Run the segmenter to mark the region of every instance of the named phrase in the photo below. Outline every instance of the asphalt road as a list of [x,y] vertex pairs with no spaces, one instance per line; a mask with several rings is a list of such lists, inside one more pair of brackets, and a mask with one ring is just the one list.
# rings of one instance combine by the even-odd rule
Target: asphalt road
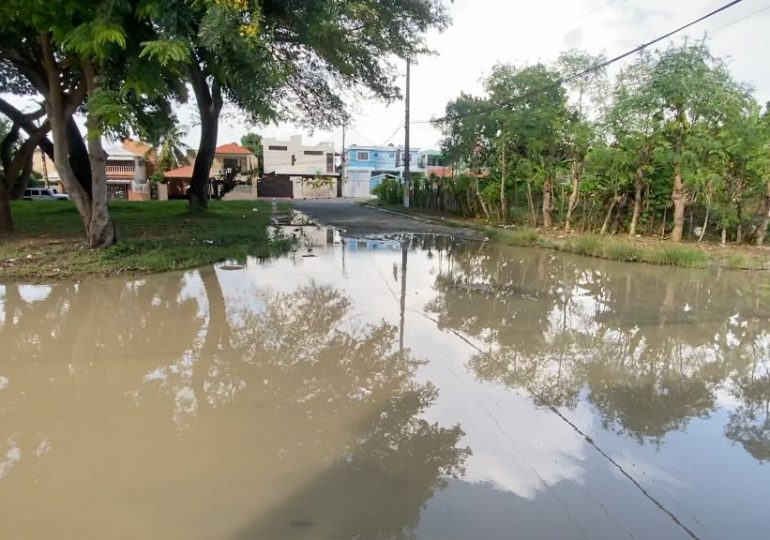
[[349,199],[327,199],[323,200],[292,200],[292,206],[320,224],[342,229],[348,234],[355,235],[401,233],[436,234],[468,238],[481,238],[480,234],[474,230],[436,224],[428,221],[401,215],[360,205],[360,201]]

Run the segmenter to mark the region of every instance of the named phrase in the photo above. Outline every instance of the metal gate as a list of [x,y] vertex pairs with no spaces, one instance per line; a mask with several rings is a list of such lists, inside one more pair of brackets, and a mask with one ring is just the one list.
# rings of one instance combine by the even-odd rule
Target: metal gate
[[263,198],[293,198],[293,184],[291,180],[287,178],[266,178],[258,180],[258,197]]

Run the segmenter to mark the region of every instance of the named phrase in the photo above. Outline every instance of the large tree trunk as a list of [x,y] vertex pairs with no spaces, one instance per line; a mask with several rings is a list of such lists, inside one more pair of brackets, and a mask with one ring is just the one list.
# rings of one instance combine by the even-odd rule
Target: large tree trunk
[[88,243],[91,248],[102,248],[117,244],[117,234],[115,226],[108,209],[108,190],[106,174],[106,156],[99,137],[89,137],[89,145],[92,176],[92,194],[91,205],[92,209],[88,232]]
[[613,212],[619,200],[618,194],[615,194],[612,199],[609,207],[604,221],[602,227],[600,231],[600,235],[606,234],[611,218]]
[[[106,171],[106,165],[107,157],[102,145],[98,119],[93,114],[89,112],[86,123],[88,131],[88,152],[92,176],[91,187],[91,215],[88,227],[88,243],[91,248],[104,248],[117,243],[117,236],[115,226],[108,209],[108,191]],[[85,71],[88,90],[89,95],[94,95],[97,90],[97,82],[95,72],[91,64],[86,64]]]
[[571,222],[573,213],[577,206],[579,196],[580,180],[581,178],[578,161],[573,161],[572,168],[572,190],[569,198],[564,229],[566,232],[570,232],[571,228]]
[[770,180],[768,180],[766,194],[763,202],[762,217],[759,227],[756,234],[756,245],[761,246],[765,243],[764,242],[770,222]]
[[54,147],[54,164],[61,180],[71,199],[79,212],[85,230],[87,235],[91,216],[90,197],[78,180],[69,162],[69,148],[68,125],[76,108],[82,103],[85,95],[85,87],[79,87],[76,95],[65,94],[61,86],[61,71],[54,56],[49,35],[44,33],[40,38],[40,44],[43,55],[43,66],[47,75],[48,90],[45,100],[48,119],[51,125],[51,131]]
[[711,205],[711,197],[709,193],[707,196],[707,204],[706,211],[703,224],[698,238],[698,243],[702,242],[706,234],[709,219],[710,215]]
[[[69,149],[69,161],[70,167],[84,193],[90,198],[92,195],[92,179],[90,159],[85,141],[73,116],[67,122],[66,130]],[[55,160],[55,156],[48,156],[50,157]]]
[[219,84],[214,81],[210,90],[205,73],[195,61],[191,69],[191,81],[196,97],[201,123],[201,136],[197,155],[194,164],[190,188],[188,192],[190,211],[204,211],[208,208],[210,171],[214,160],[218,135],[218,125],[219,117],[223,103]]
[[536,211],[531,187],[531,183],[528,179],[527,184],[527,198],[529,211],[531,219],[531,223],[533,227],[537,227],[537,222]]
[[636,234],[638,224],[641,213],[642,205],[642,196],[644,185],[643,171],[639,168],[635,181],[634,204],[633,206],[632,217],[629,229],[629,236],[634,237]]
[[479,185],[478,177],[476,177],[474,185],[475,185],[475,189],[476,195],[482,209],[487,220],[491,217],[480,192]]
[[553,180],[550,176],[546,176],[543,187],[543,212],[544,228],[549,229],[553,227]]
[[11,198],[8,190],[0,181],[0,235],[5,236],[13,234],[14,228],[10,203]]
[[674,184],[672,194],[672,199],[674,208],[673,227],[671,234],[671,240],[674,242],[681,242],[682,240],[685,221],[685,213],[687,202],[685,190],[681,172],[681,163],[678,161],[675,167]]

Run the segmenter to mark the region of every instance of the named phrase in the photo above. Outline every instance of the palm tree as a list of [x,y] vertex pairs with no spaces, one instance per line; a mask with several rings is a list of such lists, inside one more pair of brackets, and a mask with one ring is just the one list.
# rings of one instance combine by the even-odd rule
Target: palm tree
[[185,130],[173,124],[160,138],[160,142],[158,150],[158,158],[157,165],[159,170],[163,172],[173,169],[181,167],[190,163],[187,153],[189,147],[181,140],[188,134]]

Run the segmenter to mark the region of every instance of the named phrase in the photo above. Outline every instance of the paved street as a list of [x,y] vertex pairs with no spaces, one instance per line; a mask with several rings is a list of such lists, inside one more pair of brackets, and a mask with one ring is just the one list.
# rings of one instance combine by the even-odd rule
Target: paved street
[[438,234],[469,238],[478,238],[482,236],[477,232],[469,229],[439,225],[428,221],[397,214],[361,205],[359,200],[343,199],[325,199],[321,200],[298,200],[292,201],[292,205],[298,210],[306,214],[321,224],[343,229],[349,234],[367,234],[411,232],[425,234]]

